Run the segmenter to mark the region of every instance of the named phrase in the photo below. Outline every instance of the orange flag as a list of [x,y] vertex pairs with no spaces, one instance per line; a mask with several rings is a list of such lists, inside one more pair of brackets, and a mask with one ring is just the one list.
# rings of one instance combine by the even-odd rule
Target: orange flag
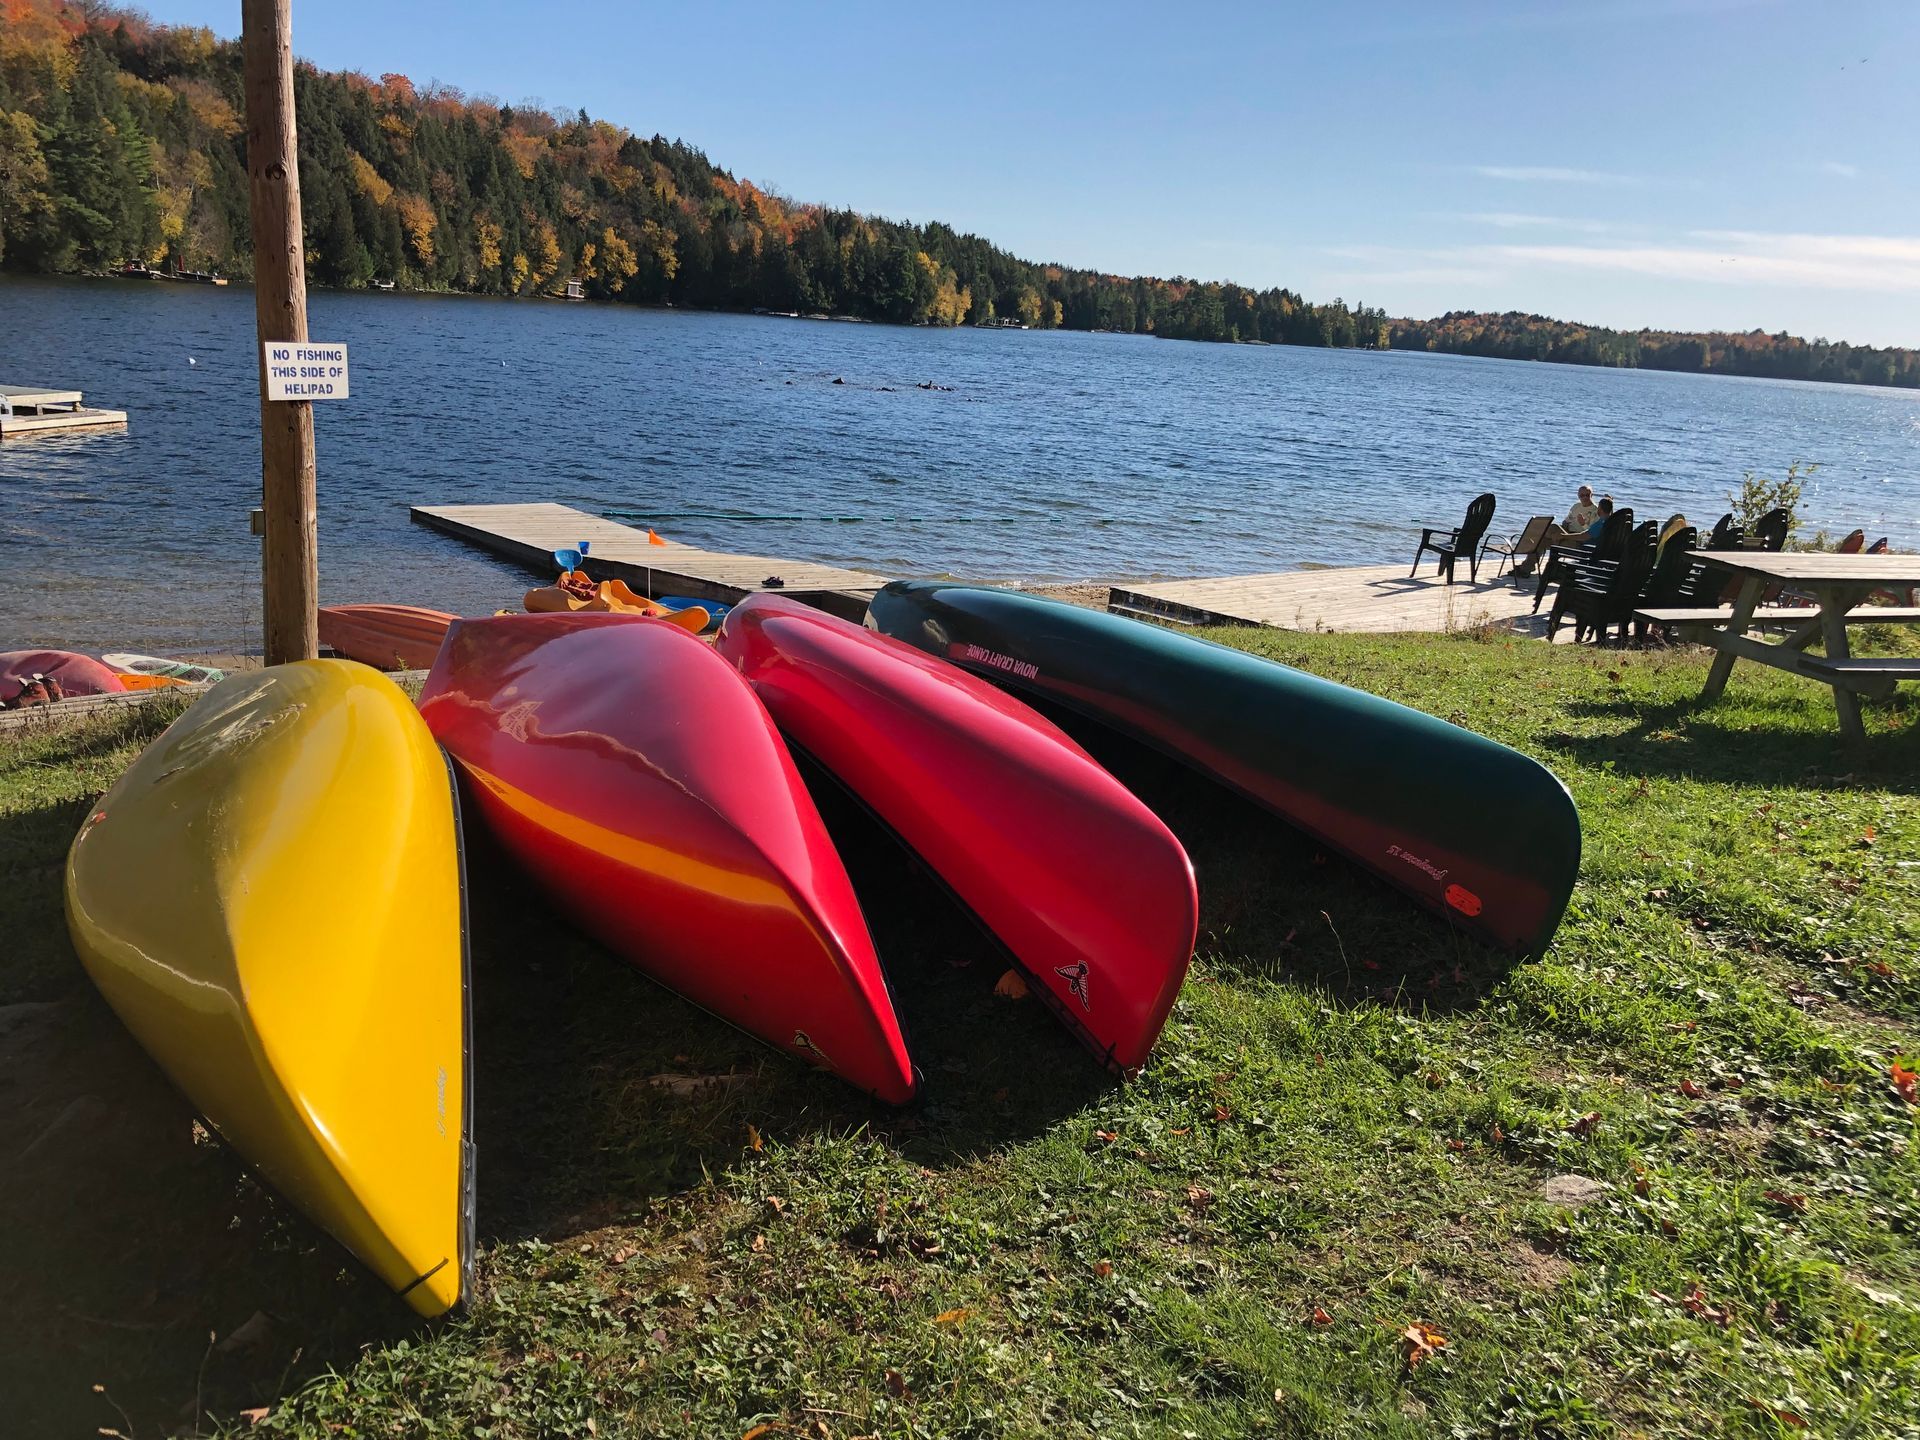
[[647,533],[648,537],[648,544],[662,546],[668,544],[650,528]]

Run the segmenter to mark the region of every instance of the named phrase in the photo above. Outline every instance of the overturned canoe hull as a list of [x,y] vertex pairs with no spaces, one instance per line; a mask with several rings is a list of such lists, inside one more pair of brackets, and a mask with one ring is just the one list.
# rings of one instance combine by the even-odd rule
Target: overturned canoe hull
[[911,849],[1000,943],[1054,1010],[1110,1067],[1125,1073],[1144,1064],[1177,995],[1194,945],[1198,902],[1191,864],[1167,827],[1058,728],[1027,706],[956,666],[790,599],[761,594],[732,608],[715,647],[747,677],[787,738],[818,761]]
[[868,625],[1022,693],[1044,698],[1158,749],[1263,805],[1479,939],[1519,954],[1539,953],[1550,942],[1568,902],[1580,858],[1580,825],[1571,797],[1556,776],[1528,756],[1434,717],[1292,668],[1157,626],[1012,591],[937,582],[894,582],[877,592]]
[[346,658],[384,670],[429,669],[449,627],[457,617],[449,613],[414,606],[390,604],[355,604],[323,607],[318,612],[318,636],[320,643]]
[[352,1251],[423,1316],[444,1312],[467,1293],[472,1255],[471,1081],[462,867],[451,769],[406,696],[386,678],[354,663],[321,659],[224,679],[153,743],[90,813],[70,851],[66,892],[70,933],[90,976],[130,1030],[227,1142],[277,1190]]
[[585,930],[669,988],[774,1046],[894,1104],[911,1099],[916,1081],[878,962],[849,880],[773,723],[744,680],[689,631],[657,620],[608,614],[545,614],[462,621],[454,626],[422,694],[421,713],[470,781],[475,807],[505,847]]

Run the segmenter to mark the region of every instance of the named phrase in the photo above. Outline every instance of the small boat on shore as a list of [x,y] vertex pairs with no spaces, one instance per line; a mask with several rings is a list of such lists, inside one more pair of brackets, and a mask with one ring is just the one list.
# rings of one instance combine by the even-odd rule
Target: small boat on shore
[[1145,1063],[1181,987],[1197,931],[1197,893],[1187,853],[1163,823],[1059,729],[1031,708],[958,667],[794,600],[762,593],[732,607],[715,646],[748,679],[790,743],[819,763],[930,868],[998,943],[1063,1022],[1113,1070],[1129,1074]]
[[67,651],[43,650],[0,651],[0,704],[9,707],[23,703],[45,703],[56,698],[119,693],[128,688],[121,676],[108,665],[89,656]]
[[901,1105],[915,1094],[916,1076],[853,887],[772,720],[742,677],[688,630],[658,620],[615,614],[536,614],[456,622],[421,693],[420,712],[467,777],[477,810],[499,841],[577,923],[659,983],[789,1055],[833,1072],[879,1099]]
[[92,979],[129,1030],[225,1141],[287,1199],[335,1237],[422,1316],[441,1314],[468,1293],[473,1246],[473,1170],[463,875],[450,767],[407,697],[388,679],[351,662],[320,659],[228,677],[152,743],[89,813],[69,853],[65,898],[72,941]]
[[449,613],[415,606],[390,604],[355,604],[319,608],[318,615],[319,643],[341,656],[384,670],[416,670],[430,668],[450,625],[459,617]]
[[1262,805],[1482,941],[1522,954],[1540,953],[1551,940],[1570,897],[1582,850],[1579,816],[1563,784],[1541,764],[1503,745],[1426,714],[1283,665],[1155,625],[1010,590],[933,581],[897,581],[880,588],[870,605],[869,625],[1027,696],[1050,702],[1146,744]]
[[129,677],[142,677],[186,684],[204,684],[216,682],[226,677],[224,670],[191,662],[126,652],[108,652],[101,657],[103,663],[117,672],[125,685]]

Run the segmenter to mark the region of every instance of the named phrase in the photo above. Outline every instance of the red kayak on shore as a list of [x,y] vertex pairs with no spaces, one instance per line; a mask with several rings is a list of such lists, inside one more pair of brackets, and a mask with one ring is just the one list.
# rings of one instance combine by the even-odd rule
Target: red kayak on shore
[[419,703],[429,726],[469,779],[475,805],[499,840],[589,932],[668,988],[767,1042],[896,1105],[912,1098],[916,1077],[851,883],[773,722],[742,678],[693,633],[653,619],[606,614],[545,614],[456,621],[435,662]]
[[448,628],[458,618],[450,613],[413,606],[390,604],[355,604],[319,608],[318,615],[319,642],[342,656],[385,671],[431,668]]
[[105,664],[89,656],[58,650],[0,651],[0,705],[44,704],[59,698],[118,693],[128,688],[121,676]]
[[749,680],[791,744],[815,758],[926,863],[995,938],[1064,1022],[1112,1068],[1126,1073],[1145,1063],[1183,981],[1197,931],[1197,893],[1189,857],[1165,824],[1058,728],[1023,703],[954,665],[790,599],[758,593],[732,608],[715,646]]

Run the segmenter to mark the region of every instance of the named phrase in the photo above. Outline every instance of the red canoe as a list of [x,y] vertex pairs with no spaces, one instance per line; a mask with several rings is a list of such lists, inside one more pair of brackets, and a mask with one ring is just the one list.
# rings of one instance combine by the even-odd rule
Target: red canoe
[[813,756],[926,862],[995,938],[1067,1025],[1114,1069],[1129,1073],[1146,1061],[1182,983],[1197,933],[1197,893],[1190,861],[1177,839],[1150,810],[1049,721],[1018,700],[941,659],[781,596],[757,594],[732,608],[715,646],[745,674],[791,744]]
[[449,627],[458,617],[448,613],[414,606],[387,604],[356,604],[321,608],[318,612],[319,642],[342,656],[382,670],[426,669],[432,666]]
[[55,650],[24,650],[0,653],[0,704],[13,705],[28,700],[27,689],[36,673],[56,682],[63,697],[118,693],[128,688],[120,675],[101,662],[85,655]]
[[750,1033],[894,1104],[911,1099],[916,1079],[872,943],[846,872],[770,718],[745,682],[701,640],[682,628],[651,619],[605,614],[545,614],[456,621],[433,667],[419,703],[427,724],[469,777],[475,804],[501,842],[586,929],[659,982]]

